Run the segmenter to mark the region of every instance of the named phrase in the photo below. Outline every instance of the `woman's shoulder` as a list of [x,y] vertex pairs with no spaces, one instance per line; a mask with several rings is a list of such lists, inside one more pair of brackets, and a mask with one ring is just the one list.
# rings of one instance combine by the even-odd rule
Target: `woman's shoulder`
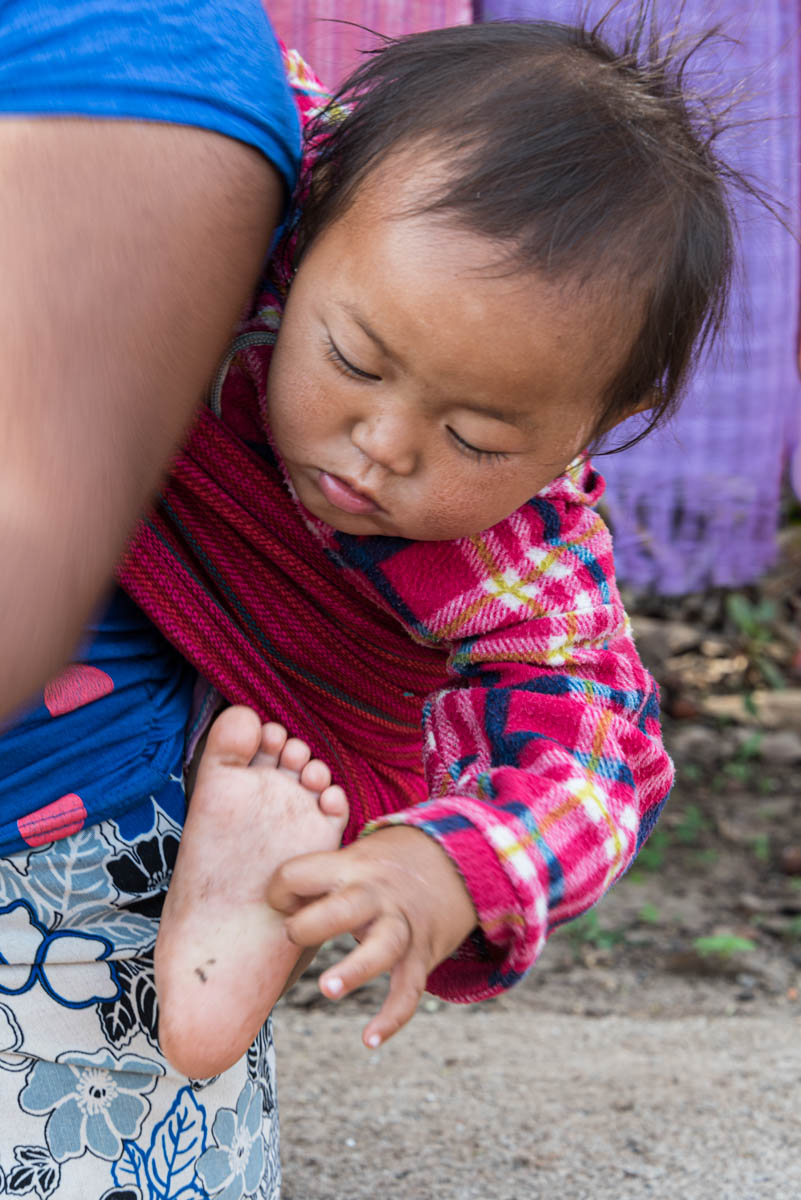
[[35,2],[6,6],[0,26],[0,110],[3,114],[126,118],[197,127],[228,136],[259,149],[282,175],[290,192],[295,183],[300,153],[299,121],[281,50],[260,0],[209,0],[200,6],[192,0],[123,0],[115,5],[87,5],[84,0],[60,0],[59,4]]

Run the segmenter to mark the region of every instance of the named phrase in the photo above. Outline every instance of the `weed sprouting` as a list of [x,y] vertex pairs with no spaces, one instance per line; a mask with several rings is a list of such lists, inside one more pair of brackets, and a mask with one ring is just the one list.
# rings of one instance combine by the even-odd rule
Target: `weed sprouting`
[[740,954],[750,952],[756,949],[756,943],[750,939],[733,934],[721,934],[698,937],[693,942],[694,949],[703,957],[716,957],[728,959]]

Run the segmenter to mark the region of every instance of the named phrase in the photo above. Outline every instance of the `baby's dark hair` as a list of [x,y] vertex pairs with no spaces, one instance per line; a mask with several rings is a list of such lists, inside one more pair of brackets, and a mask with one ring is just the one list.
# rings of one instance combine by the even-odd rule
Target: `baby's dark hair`
[[544,22],[500,22],[435,30],[387,42],[350,76],[311,132],[318,151],[300,232],[300,253],[328,225],[346,211],[363,179],[389,154],[411,147],[431,148],[455,168],[433,192],[421,211],[445,213],[462,227],[500,245],[504,270],[539,272],[548,280],[609,283],[644,315],[630,355],[606,391],[595,435],[647,402],[650,418],[629,446],[672,414],[693,361],[721,328],[726,307],[733,261],[733,226],[725,185],[730,173],[712,149],[722,125],[708,106],[687,97],[684,79],[689,49],[664,44],[646,25],[649,3],[644,0],[636,26],[615,50],[605,39],[604,22],[592,28]]

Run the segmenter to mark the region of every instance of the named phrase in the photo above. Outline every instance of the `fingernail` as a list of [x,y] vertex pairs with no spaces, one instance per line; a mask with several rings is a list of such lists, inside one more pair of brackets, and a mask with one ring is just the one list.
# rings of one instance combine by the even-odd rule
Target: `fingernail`
[[326,979],[324,983],[326,992],[333,996],[336,996],[342,993],[344,987],[343,980],[339,977],[333,976]]
[[373,1049],[377,1049],[381,1044],[381,1038],[379,1034],[375,1033],[367,1037],[367,1045]]

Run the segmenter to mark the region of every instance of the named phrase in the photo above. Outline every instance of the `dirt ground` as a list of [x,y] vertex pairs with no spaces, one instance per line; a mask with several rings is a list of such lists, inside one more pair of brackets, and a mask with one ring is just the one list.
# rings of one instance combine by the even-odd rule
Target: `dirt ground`
[[[798,1200],[801,1195],[801,684],[797,654],[801,625],[801,535],[796,525],[786,535],[782,566],[756,590],[634,605],[638,646],[664,687],[666,739],[678,766],[677,785],[659,827],[631,870],[596,910],[554,934],[536,967],[516,989],[496,1001],[460,1010],[427,997],[411,1026],[375,1055],[363,1050],[358,1034],[383,990],[378,984],[335,1006],[321,1000],[313,974],[300,983],[276,1015],[286,1200],[585,1200]],[[322,970],[343,948],[327,947],[313,970]]]

